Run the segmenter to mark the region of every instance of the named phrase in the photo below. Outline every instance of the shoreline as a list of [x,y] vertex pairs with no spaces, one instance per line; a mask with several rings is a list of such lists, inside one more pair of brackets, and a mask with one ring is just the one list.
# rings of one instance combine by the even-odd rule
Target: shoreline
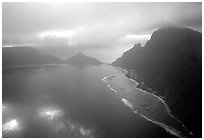
[[[140,116],[150,122],[156,125],[157,125],[163,129],[168,133],[172,135],[177,137],[178,138],[185,138],[186,136],[185,134],[178,130],[173,127],[170,126],[165,124],[166,123],[160,122],[152,118],[150,118],[144,115],[137,111],[139,110],[135,109],[133,104],[124,98],[119,97],[118,93],[117,93],[118,91],[110,86],[108,82],[108,80],[112,80],[108,78],[113,78],[116,76],[114,75],[109,75],[111,76],[107,76],[102,79],[101,80],[106,83],[108,88],[113,91],[117,98],[118,98],[127,106],[132,109],[133,113],[134,113]],[[129,80],[133,81],[134,83],[138,83],[137,82],[133,80],[128,78],[124,75],[123,76]],[[174,116],[170,115],[171,114],[167,111],[168,114],[174,118]],[[160,99],[155,95],[154,97],[158,98],[161,101],[161,99]],[[162,102],[165,106],[166,108],[166,105],[164,102]],[[124,70],[120,68],[121,70],[125,71],[127,70]],[[145,93],[149,93],[147,92],[145,91]],[[177,120],[176,117],[175,120]],[[180,123],[179,120],[178,122]]]
[[143,81],[139,81],[138,79],[139,79],[137,75],[133,69],[129,69],[125,68],[117,67],[118,68],[126,73],[124,76],[125,77],[134,82],[135,84],[136,82],[136,84],[135,88],[139,89],[139,90],[144,92],[145,93],[150,94],[160,100],[165,106],[167,108],[168,114],[180,123],[184,129],[185,130],[189,133],[190,136],[195,135],[192,132],[185,127],[184,123],[172,114],[171,113],[171,109],[170,109],[168,104],[164,101],[166,101],[166,98],[158,94],[160,93],[156,91],[155,90],[148,87],[147,87]]
[[[125,68],[117,67],[118,68],[123,71],[125,71],[126,74],[123,76],[125,77],[132,81],[136,84],[136,88],[140,90],[141,91],[146,92],[144,93],[150,94],[155,97],[162,101],[166,106],[168,110],[169,114],[171,112],[166,102],[165,101],[165,97],[161,96],[162,95],[157,95],[158,93],[158,92],[152,89],[147,87],[144,82],[141,82],[136,79],[137,77],[136,72],[135,74],[134,70],[129,70]],[[127,75],[129,74],[130,76]],[[155,94],[156,92],[157,94]]]

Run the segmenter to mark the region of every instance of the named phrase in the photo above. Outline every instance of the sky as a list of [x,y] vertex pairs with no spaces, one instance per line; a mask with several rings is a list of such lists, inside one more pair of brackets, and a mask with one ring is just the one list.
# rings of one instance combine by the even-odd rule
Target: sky
[[202,32],[202,3],[177,3],[179,2],[173,3],[147,3],[149,2],[141,3],[137,2],[127,3],[112,2],[112,3],[66,3],[18,3],[10,2],[8,3],[4,2],[2,8],[2,47],[25,46],[30,46],[39,50],[41,53],[50,54],[64,60],[74,55],[78,52],[82,52],[86,55],[94,57],[104,62],[112,62],[123,54],[123,52],[131,48],[134,44],[139,43],[145,45],[146,41],[150,39],[152,33],[159,28],[167,26],[184,26]]

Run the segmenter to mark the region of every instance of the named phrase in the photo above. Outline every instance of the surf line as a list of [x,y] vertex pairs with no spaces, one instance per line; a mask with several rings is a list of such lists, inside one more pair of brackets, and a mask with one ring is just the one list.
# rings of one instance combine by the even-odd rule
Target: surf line
[[138,110],[134,109],[134,105],[132,104],[127,100],[123,98],[119,97],[118,93],[117,95],[117,90],[113,89],[109,84],[107,80],[109,78],[116,77],[114,76],[107,76],[103,78],[102,81],[106,83],[108,86],[108,88],[112,90],[118,98],[120,98],[123,103],[127,106],[131,108],[135,114],[137,114],[142,117],[148,121],[152,122],[152,123],[157,125],[162,128],[167,132],[177,137],[185,137],[182,132],[181,132],[174,128],[165,124],[152,119],[144,115],[139,113]]
[[[164,100],[165,99],[160,98],[162,97],[157,96],[154,94],[150,93],[146,91],[136,87],[136,89],[137,89],[143,92],[144,93],[148,94],[152,96],[153,96],[159,100],[164,104],[166,109],[167,109],[167,113],[174,119],[180,123],[184,130],[190,134],[191,135],[193,135],[193,133],[187,129],[182,121],[177,118],[173,115],[171,113],[170,109],[167,104]],[[140,84],[136,81],[132,79],[125,76],[128,72],[126,69],[119,67],[115,67],[117,68],[126,73],[123,75],[126,79],[128,79],[133,82],[137,85],[138,85]]]

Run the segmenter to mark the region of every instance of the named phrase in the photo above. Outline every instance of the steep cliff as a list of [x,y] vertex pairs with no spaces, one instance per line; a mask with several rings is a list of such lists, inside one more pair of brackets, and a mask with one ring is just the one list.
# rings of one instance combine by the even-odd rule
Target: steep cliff
[[[202,33],[194,31],[188,28],[170,27],[165,27],[167,28],[162,28],[156,31],[152,34],[151,38],[143,48],[140,44],[137,44],[132,48],[123,54],[122,56],[112,63],[113,65],[129,69],[133,69],[137,76],[131,77],[139,82],[144,82],[145,87],[151,88],[157,91],[153,93],[164,97],[172,112],[175,116],[184,122],[185,126],[189,129],[194,133],[193,137],[201,137],[202,133]],[[126,75],[130,77],[130,74]]]

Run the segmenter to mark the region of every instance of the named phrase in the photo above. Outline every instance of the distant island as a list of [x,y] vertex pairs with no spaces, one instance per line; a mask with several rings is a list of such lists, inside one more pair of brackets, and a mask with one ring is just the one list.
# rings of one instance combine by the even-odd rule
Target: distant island
[[80,66],[91,65],[99,65],[104,64],[102,62],[94,58],[86,56],[80,52],[75,55],[69,58],[66,62],[69,64]]
[[112,65],[127,69],[128,71],[126,76],[135,80],[140,83],[137,87],[157,95],[164,97],[165,102],[169,105],[172,114],[182,121],[187,128],[193,133],[193,137],[202,137],[202,35],[201,33],[188,28],[180,27],[167,27],[159,29],[152,34],[151,38],[143,48],[141,44],[137,44],[132,48],[123,54],[122,56],[112,63]]
[[64,61],[55,57],[50,55],[46,55],[42,54],[35,49],[31,47],[27,47],[27,46],[25,47],[3,47],[2,52],[2,66],[5,67],[12,66],[25,65],[29,65],[48,64],[65,64],[65,63],[74,65],[78,66],[93,65],[99,65],[103,64],[102,62],[94,58],[86,56],[80,52],[73,56],[67,59],[67,61]]
[[40,53],[35,49],[31,47],[3,47],[2,52],[2,66],[4,67],[8,66],[25,65],[29,65],[46,64],[57,64],[64,63],[63,61],[53,56],[48,55],[44,55]]

